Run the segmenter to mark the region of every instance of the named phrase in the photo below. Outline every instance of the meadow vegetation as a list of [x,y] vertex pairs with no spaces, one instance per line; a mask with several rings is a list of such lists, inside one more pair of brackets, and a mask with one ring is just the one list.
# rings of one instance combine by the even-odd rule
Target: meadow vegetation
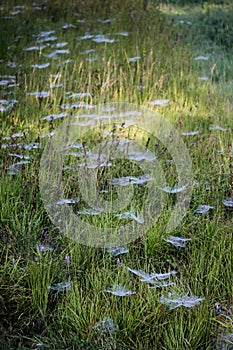
[[[233,6],[231,1],[148,1],[73,1],[17,1],[10,0],[1,2],[0,85],[1,90],[0,151],[0,344],[2,349],[104,349],[225,350],[233,348],[233,261],[232,253],[233,165],[233,107],[232,103],[233,83],[233,62],[232,58],[233,36],[232,22]],[[148,108],[158,113],[176,128],[188,150],[192,161],[193,174],[191,202],[184,220],[170,235],[190,239],[178,247],[168,241],[169,236],[165,228],[176,199],[176,194],[168,193],[166,206],[152,228],[141,237],[127,245],[127,252],[118,255],[107,250],[79,244],[60,232],[49,218],[40,195],[39,180],[40,162],[43,150],[51,135],[66,117],[64,113],[74,115],[100,104],[125,102]],[[140,140],[161,161],[168,187],[173,188],[177,181],[176,169],[166,148],[162,143],[139,130],[129,127],[125,133],[132,140]],[[112,191],[110,196],[103,192],[106,200],[116,199],[117,195],[109,184],[108,179],[130,176],[139,177],[144,175],[135,163],[118,160],[112,169],[106,166],[99,169],[98,178],[99,189]],[[143,281],[127,268],[148,273],[164,273],[175,271],[169,278],[168,286],[158,286]],[[131,218],[83,215],[83,219],[99,227],[119,225]],[[81,141],[81,147],[71,151],[82,152],[97,146],[103,139],[98,130],[90,131]],[[80,196],[78,185],[68,170],[64,177],[67,198]],[[198,305],[179,303],[173,308],[162,300],[180,296],[199,297]],[[131,207],[142,205],[147,192],[146,186],[137,183],[134,187],[135,197]],[[122,285],[136,294],[121,296],[110,293],[113,285]],[[71,204],[76,213],[85,207],[85,202]],[[76,164],[76,156],[71,155],[66,165]],[[111,138],[120,130],[112,130]]]

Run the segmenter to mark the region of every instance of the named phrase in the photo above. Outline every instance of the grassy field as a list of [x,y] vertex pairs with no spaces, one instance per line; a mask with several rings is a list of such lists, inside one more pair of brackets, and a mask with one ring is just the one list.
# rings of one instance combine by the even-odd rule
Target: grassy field
[[[0,181],[0,349],[70,349],[217,350],[233,350],[233,249],[232,233],[233,187],[233,135],[233,62],[232,58],[233,38],[233,6],[231,1],[161,1],[159,5],[150,2],[146,11],[136,11],[134,4],[118,13],[114,7],[93,9],[73,8],[70,1],[55,1],[56,11],[49,1],[1,1],[0,86],[1,90],[0,151],[1,176]],[[68,116],[91,115],[94,106],[124,102],[152,110],[173,126],[187,148],[192,164],[191,199],[185,217],[171,233],[166,232],[166,226],[177,199],[177,194],[167,192],[166,203],[158,219],[150,229],[137,239],[130,242],[121,251],[81,244],[63,234],[50,219],[42,199],[39,185],[40,163],[43,151],[51,136]],[[97,172],[98,188],[106,202],[118,198],[112,179],[134,177],[134,198],[128,207],[120,212],[129,215],[117,216],[90,211],[81,195],[76,176],[71,169],[62,173],[66,198],[80,198],[68,206],[86,222],[99,228],[123,225],[137,221],[137,208],[142,206],[148,192],[147,184],[137,182],[144,174],[136,162],[117,159],[113,167],[101,166]],[[169,150],[149,132],[131,126],[112,130],[91,129],[77,141],[79,147],[73,147],[65,165],[77,167],[83,160],[83,154],[104,142],[128,139],[141,142],[146,150],[153,152],[160,163],[170,192],[176,187],[178,175]],[[177,244],[173,237],[181,237]]]

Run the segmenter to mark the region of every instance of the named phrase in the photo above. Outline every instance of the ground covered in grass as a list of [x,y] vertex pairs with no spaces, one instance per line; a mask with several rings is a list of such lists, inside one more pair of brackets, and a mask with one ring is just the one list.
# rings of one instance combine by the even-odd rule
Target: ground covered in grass
[[[104,8],[101,1],[78,6],[72,1],[41,1],[3,1],[0,8],[2,39],[0,45],[0,86],[1,90],[0,153],[1,174],[0,185],[0,290],[0,343],[2,349],[151,349],[224,350],[233,348],[233,296],[232,219],[233,201],[232,150],[233,110],[232,100],[233,84],[233,63],[232,59],[233,37],[232,20],[233,6],[231,1],[173,1],[149,2],[146,12],[140,2],[131,2],[121,10],[107,1]],[[124,246],[108,247],[85,246],[63,234],[49,217],[42,199],[39,184],[40,162],[45,148],[62,122],[74,116],[87,133],[70,146],[63,169],[64,197],[57,205],[69,207],[86,222],[98,228],[115,227],[133,222],[132,230],[145,224],[138,213],[148,193],[151,180],[142,170],[137,161],[153,161],[152,152],[160,162],[166,182],[160,190],[166,194],[166,204],[150,229]],[[136,110],[147,107],[172,125],[188,151],[192,165],[192,180],[188,184],[191,196],[185,217],[169,234],[165,228],[176,202],[185,189],[177,186],[179,175],[168,148],[149,131],[136,128],[132,121]],[[96,167],[99,198],[113,203],[120,194],[114,186],[120,182],[121,189],[130,188],[134,190],[134,198],[128,206],[115,215],[104,214],[98,208],[87,206],[82,198],[75,171],[77,167],[86,169]],[[102,160],[99,145],[116,141],[117,146],[140,140],[144,153],[131,154],[131,160],[120,159],[108,164]],[[98,120],[114,112],[101,107],[102,116],[96,114],[95,106],[126,102],[134,105],[121,127],[101,128]],[[98,147],[90,165],[86,164],[87,154],[93,147]],[[92,128],[93,119],[98,127]]]

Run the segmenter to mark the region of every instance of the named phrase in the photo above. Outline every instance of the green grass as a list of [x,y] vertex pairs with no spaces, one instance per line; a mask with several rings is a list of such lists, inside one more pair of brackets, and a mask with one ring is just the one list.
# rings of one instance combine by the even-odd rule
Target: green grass
[[[224,207],[222,200],[233,196],[232,155],[232,119],[232,31],[229,21],[233,7],[230,1],[193,3],[190,7],[184,2],[165,1],[158,7],[150,3],[146,13],[127,8],[133,17],[122,16],[109,23],[100,23],[97,19],[106,19],[105,10],[99,16],[87,13],[85,24],[77,21],[84,19],[83,10],[79,13],[70,7],[60,16],[55,16],[53,7],[48,6],[39,11],[31,9],[32,3],[28,2],[18,15],[10,15],[10,11],[16,11],[14,1],[3,1],[1,16],[13,16],[1,20],[1,31],[4,35],[0,46],[1,62],[0,68],[1,80],[7,79],[14,80],[16,86],[1,85],[1,99],[19,101],[1,113],[0,128],[0,204],[0,343],[4,349],[130,349],[199,350],[232,349],[232,339],[225,342],[224,337],[233,333],[232,321],[233,309],[232,208]],[[62,110],[61,105],[80,102],[92,105],[107,103],[126,102],[147,107],[158,113],[174,126],[178,132],[199,131],[197,135],[181,136],[189,152],[193,168],[192,197],[187,213],[181,224],[168,234],[165,228],[175,203],[176,195],[167,195],[165,206],[153,227],[141,237],[128,244],[129,252],[119,256],[120,260],[100,248],[85,246],[62,234],[49,218],[40,194],[39,181],[40,160],[48,138],[40,136],[56,130],[64,119],[48,121],[40,119],[46,116],[63,112],[78,114],[78,109],[72,111]],[[175,186],[178,176],[167,148],[148,132],[130,126],[126,129],[116,128],[110,136],[100,135],[101,129],[90,129],[78,142],[90,149],[118,137],[139,141],[158,157],[168,186]],[[114,168],[101,167],[97,175],[98,189],[102,190],[109,186],[110,194],[102,194],[102,198],[111,202],[117,199],[117,191],[110,186],[107,179],[122,176],[140,176],[144,173],[134,162],[115,161]],[[176,284],[169,287],[149,289],[147,284],[127,270],[126,266],[150,272],[164,273],[172,270],[179,272],[170,279]],[[160,302],[161,295],[168,296],[171,292],[175,295],[195,295],[206,299],[192,308],[181,307],[171,310]],[[77,175],[70,170],[62,174],[66,197],[80,197]],[[82,218],[96,227],[118,227],[123,221],[109,214]],[[59,38],[41,51],[23,51],[28,47],[37,45],[35,35],[50,30]],[[135,185],[133,199],[125,210],[137,211],[143,204],[148,193],[146,187]],[[116,333],[102,333],[92,326],[109,316],[118,327]],[[114,284],[124,285],[138,294],[119,297],[104,291]],[[30,163],[23,165],[16,175],[9,175],[9,166],[20,160],[10,154],[30,155]],[[44,56],[54,51],[50,46],[58,42],[66,42],[70,52],[53,59]],[[113,43],[95,43],[91,39],[81,40],[76,38],[87,34],[102,34],[119,40]],[[191,238],[184,248],[177,248],[164,240],[169,235]],[[206,215],[196,214],[196,208],[203,203],[214,206]],[[167,107],[152,106],[147,103],[157,99],[167,99],[171,101]],[[59,292],[49,288],[61,282],[71,282],[71,287]],[[67,99],[67,93],[90,93],[79,99],[74,98]],[[49,97],[39,98],[28,93],[50,91]],[[22,145],[39,142],[40,149],[23,149]],[[40,69],[30,65],[51,62],[48,68]],[[86,206],[82,200],[73,206],[76,212]],[[78,164],[75,156],[67,159],[67,165]],[[213,125],[220,125],[228,130],[209,130]],[[72,23],[76,28],[62,29],[63,23]],[[209,61],[194,60],[198,56],[209,56]],[[54,249],[41,252],[40,244]],[[129,62],[128,58],[140,56],[140,60]],[[14,137],[15,133],[26,132],[22,137]],[[128,37],[115,33],[129,31]],[[16,68],[12,68],[8,62],[16,62]],[[82,52],[91,49],[96,51],[86,54]],[[216,304],[221,306],[221,312],[217,312]],[[85,58],[97,57],[93,62]],[[204,82],[199,77],[209,77]],[[56,88],[52,84],[63,84]]]

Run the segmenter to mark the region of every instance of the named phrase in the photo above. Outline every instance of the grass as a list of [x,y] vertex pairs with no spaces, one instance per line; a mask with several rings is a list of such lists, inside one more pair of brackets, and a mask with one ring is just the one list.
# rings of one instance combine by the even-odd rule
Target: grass
[[[53,8],[42,3],[39,11],[29,1],[22,9],[14,7],[15,1],[3,1],[1,12],[1,30],[4,34],[0,49],[1,57],[1,80],[10,80],[2,85],[0,151],[1,172],[0,187],[1,206],[0,215],[0,290],[0,338],[3,349],[165,349],[210,350],[232,348],[233,287],[232,272],[232,208],[224,206],[222,200],[233,197],[232,156],[232,39],[228,16],[233,10],[231,1],[194,3],[188,7],[185,2],[164,1],[159,7],[150,3],[147,12],[136,16],[133,9],[129,18],[123,16],[105,24],[97,20],[107,18],[87,14],[85,23],[83,13],[74,12],[71,7],[60,17],[51,12]],[[140,237],[127,245],[129,252],[116,257],[103,249],[80,244],[61,233],[48,216],[40,194],[39,181],[40,160],[48,139],[42,136],[56,130],[65,118],[46,120],[40,118],[60,113],[77,114],[80,109],[67,110],[61,106],[80,102],[95,106],[105,103],[126,102],[148,107],[172,124],[179,134],[198,130],[197,135],[181,136],[192,160],[192,197],[187,213],[180,225],[168,234],[165,229],[176,200],[176,194],[167,194],[164,208],[152,227]],[[71,151],[80,152],[120,139],[138,140],[160,160],[167,186],[175,186],[178,176],[167,148],[149,132],[132,127],[115,129],[111,126],[112,135],[101,134],[101,128],[87,128],[87,133],[77,140],[81,147]],[[110,194],[102,193],[100,198],[111,202],[123,193],[123,186],[118,194],[114,186],[109,185],[109,179],[124,176],[142,176],[144,171],[135,163],[118,159],[112,167],[100,167],[97,175],[98,191],[108,189]],[[176,269],[177,273],[170,279],[176,285],[150,289],[147,284],[127,270],[127,265],[133,269],[162,273]],[[159,300],[163,296],[196,295],[206,300],[191,308],[181,307],[171,310]],[[108,213],[100,216],[82,215],[84,221],[99,228],[118,227],[123,223],[128,224],[133,220],[114,217]],[[63,186],[66,197],[81,197],[76,173],[70,170],[63,173]],[[146,185],[134,185],[134,196],[123,212],[133,210],[136,215],[149,192]],[[24,51],[31,46],[45,44],[37,42],[39,33],[54,30],[51,36],[58,36],[43,49]],[[118,330],[112,333],[92,328],[105,317],[111,317]],[[137,294],[120,297],[104,291],[115,284],[123,285]],[[184,248],[178,248],[163,240],[170,235],[191,238]],[[87,34],[104,35],[117,41],[110,43],[97,43],[89,39],[79,39]],[[58,54],[57,60],[46,56],[57,48],[50,47],[60,42],[68,42],[62,49],[69,49],[69,53]],[[215,207],[206,214],[196,214],[196,208],[203,203]],[[154,106],[147,104],[155,99],[169,99],[169,106]],[[16,166],[11,165],[23,160],[11,155],[30,156],[29,163]],[[77,166],[81,160],[72,155],[66,159],[67,164]],[[71,206],[76,212],[85,208],[85,200]],[[48,97],[33,96],[29,93],[42,91],[50,93]],[[56,292],[56,284],[65,282],[67,286]],[[38,68],[32,65],[50,63],[46,69]],[[62,29],[64,23],[72,24],[76,27]],[[194,60],[199,56],[209,56],[209,60]],[[227,130],[210,130],[217,125]],[[74,93],[88,94],[75,98]],[[129,58],[140,57],[134,61],[129,63]],[[18,14],[9,13],[20,10]]]

